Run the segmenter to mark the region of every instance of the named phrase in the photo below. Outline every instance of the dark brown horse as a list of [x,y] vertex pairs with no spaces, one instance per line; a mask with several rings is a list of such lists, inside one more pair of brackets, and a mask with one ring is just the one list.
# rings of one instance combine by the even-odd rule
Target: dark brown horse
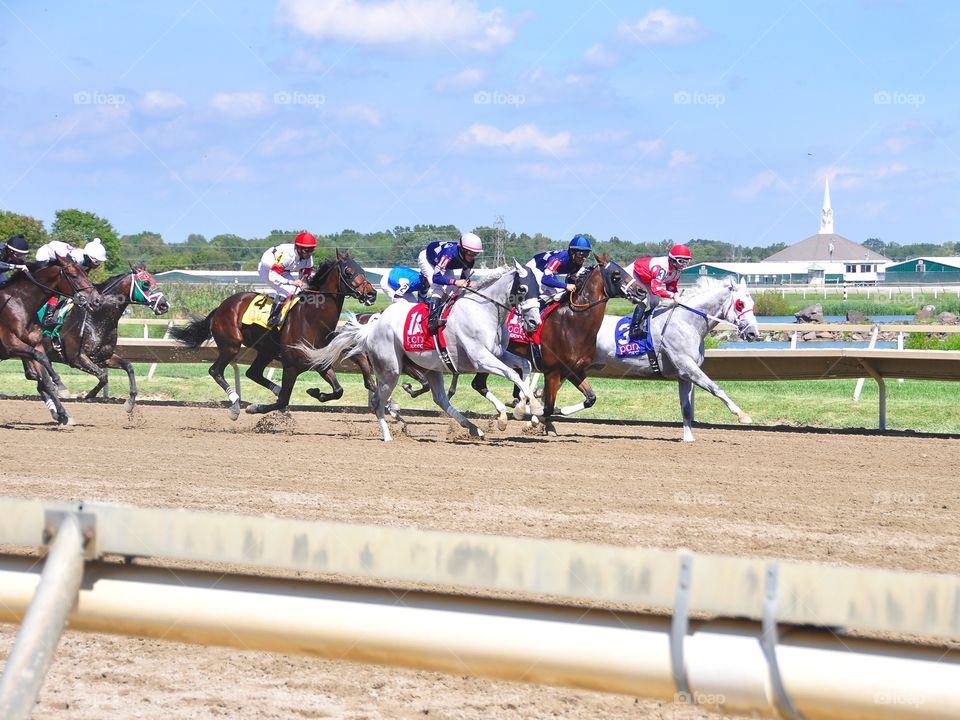
[[[223,374],[227,365],[234,361],[243,346],[254,348],[257,354],[245,376],[277,395],[276,403],[247,406],[247,413],[263,413],[286,408],[298,376],[311,368],[298,346],[318,348],[326,346],[335,330],[346,295],[350,295],[371,306],[376,300],[376,291],[366,278],[363,270],[347,251],[337,250],[336,258],[325,261],[318,266],[304,288],[300,300],[289,310],[280,329],[269,330],[257,325],[245,325],[240,322],[250,303],[258,294],[250,292],[233,294],[205,318],[195,319],[189,324],[171,329],[171,335],[187,348],[197,348],[210,337],[214,338],[219,351],[218,357],[208,372],[228,396],[230,419],[237,419],[240,409],[240,396],[226,381]],[[341,398],[343,390],[332,368],[318,368],[317,372],[330,384],[332,392],[324,393],[315,388],[308,389],[309,394],[322,402]],[[280,387],[267,379],[262,372],[270,362],[279,359],[284,368]]]
[[36,380],[39,394],[55,420],[61,424],[69,423],[69,417],[60,401],[50,360],[40,348],[41,329],[37,320],[37,313],[50,296],[72,297],[77,305],[95,310],[103,304],[101,296],[91,283],[84,269],[68,258],[57,258],[47,264],[29,264],[27,270],[15,273],[9,282],[0,289],[0,359],[20,358],[30,366]]
[[[554,412],[558,390],[564,380],[568,380],[584,394],[584,407],[591,407],[596,401],[596,396],[586,376],[587,369],[593,362],[598,334],[608,300],[613,297],[626,297],[633,293],[636,282],[624,269],[604,255],[596,257],[598,264],[582,273],[576,280],[576,290],[555,310],[546,316],[542,325],[540,349],[542,357],[539,370],[544,374],[543,402],[544,406],[544,423],[548,434],[557,434],[550,417]],[[494,403],[493,395],[487,388],[487,375],[477,374],[471,386],[483,396]],[[511,341],[507,350],[530,360],[531,345]]]
[[[130,272],[116,275],[95,286],[103,298],[103,305],[96,311],[76,307],[67,314],[59,331],[59,346],[48,335],[43,336],[43,349],[52,361],[66,364],[95,376],[99,383],[85,395],[86,400],[93,398],[106,386],[108,379],[107,369],[123,369],[129,377],[129,396],[125,406],[126,412],[132,412],[136,403],[137,389],[134,368],[130,363],[115,353],[118,336],[118,323],[128,304],[135,304],[150,307],[157,316],[169,311],[169,304],[163,293],[157,290],[157,282],[144,266],[137,268],[131,267]],[[53,376],[61,392],[65,389],[59,377]],[[25,362],[28,378],[32,379],[31,370]]]

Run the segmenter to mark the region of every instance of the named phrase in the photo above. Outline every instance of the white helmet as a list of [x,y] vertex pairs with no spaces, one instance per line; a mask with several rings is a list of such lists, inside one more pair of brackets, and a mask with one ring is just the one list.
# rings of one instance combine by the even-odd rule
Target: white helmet
[[459,241],[459,245],[461,249],[478,254],[483,252],[483,248],[481,238],[475,234],[469,232],[461,235]]
[[96,237],[84,247],[82,251],[85,255],[97,263],[100,264],[105,262],[107,257],[106,251],[100,238]]

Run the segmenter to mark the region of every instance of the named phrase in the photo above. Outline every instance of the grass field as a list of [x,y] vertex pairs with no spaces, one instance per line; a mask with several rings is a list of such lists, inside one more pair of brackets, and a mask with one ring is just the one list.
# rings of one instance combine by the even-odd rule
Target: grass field
[[[781,425],[832,428],[876,428],[878,424],[878,387],[872,379],[866,382],[859,403],[852,400],[855,380],[825,380],[813,382],[725,382],[722,388],[760,425]],[[960,434],[960,383],[907,380],[903,383],[887,380],[887,429],[952,434]],[[676,382],[666,381],[623,381],[598,379],[593,382],[599,399],[594,407],[581,413],[579,417],[681,422]],[[223,394],[210,377],[204,365],[158,365],[154,378],[147,380],[148,364],[136,364],[141,399],[200,401],[225,401]],[[23,379],[19,362],[0,363],[0,388],[6,396],[35,395],[35,385]],[[696,396],[697,420],[710,423],[736,423],[721,401],[698,389]],[[454,403],[463,410],[486,413],[493,409],[469,387],[469,377],[464,377]],[[358,374],[341,374],[346,396],[335,405],[366,406],[366,394]],[[57,366],[69,388],[78,395],[92,387],[96,380],[78,371]],[[316,374],[301,376],[291,402],[296,405],[317,405],[305,392],[306,388],[324,384]],[[259,402],[271,400],[271,394],[243,378],[242,391],[244,401]],[[399,389],[395,396],[402,408],[436,409],[428,394],[414,401]],[[127,397],[127,378],[123,372],[111,371],[111,395]],[[492,376],[490,388],[506,401],[511,395],[506,382]],[[581,398],[575,389],[567,385],[561,391],[560,404],[573,404]]]

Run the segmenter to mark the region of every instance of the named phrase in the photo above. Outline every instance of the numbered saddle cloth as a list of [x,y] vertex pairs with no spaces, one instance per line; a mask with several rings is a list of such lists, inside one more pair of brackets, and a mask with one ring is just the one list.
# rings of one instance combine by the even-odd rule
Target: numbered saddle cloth
[[616,353],[617,357],[627,357],[631,358],[654,354],[654,347],[651,338],[650,323],[652,318],[646,317],[645,326],[647,337],[641,340],[630,340],[631,315],[619,319],[615,327]]
[[[273,297],[264,293],[260,293],[249,304],[241,319],[241,323],[245,325],[258,325],[265,328],[269,328],[268,322],[273,304]],[[291,307],[297,303],[300,299],[300,294],[287,299],[281,309],[280,320],[280,324],[282,324]]]
[[[427,332],[428,312],[428,305],[424,303],[417,303],[410,308],[404,325],[403,336],[404,349],[411,352],[421,352],[437,349],[435,338]],[[444,329],[442,325],[438,330],[437,336],[441,349],[445,349],[447,345],[444,333]],[[454,303],[450,301],[444,306],[441,315],[443,319],[447,318]]]
[[511,309],[507,319],[507,324],[510,341],[526,344],[540,344],[541,340],[541,333],[547,316],[557,308],[561,304],[558,302],[553,302],[545,307],[541,312],[541,324],[532,335],[528,335],[523,326],[522,321],[516,313],[516,309]]

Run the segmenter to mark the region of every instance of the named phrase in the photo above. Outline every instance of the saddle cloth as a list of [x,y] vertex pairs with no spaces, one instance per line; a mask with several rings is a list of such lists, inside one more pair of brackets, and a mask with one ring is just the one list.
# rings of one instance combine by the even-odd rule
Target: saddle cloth
[[632,358],[650,354],[654,352],[654,347],[651,340],[650,327],[650,316],[645,320],[647,336],[644,340],[630,340],[630,326],[633,319],[630,315],[619,319],[615,327],[616,356]]
[[541,334],[546,318],[561,304],[558,302],[553,302],[546,306],[541,312],[541,324],[532,335],[528,335],[524,329],[521,320],[517,315],[514,309],[508,314],[507,323],[510,341],[525,344],[540,344],[541,340]]
[[[246,325],[257,325],[265,328],[269,328],[268,322],[272,308],[273,300],[272,296],[262,293],[256,296],[249,304],[241,319],[241,324]],[[286,316],[289,311],[300,299],[300,295],[296,295],[291,298],[288,298],[281,309],[280,320],[281,326]]]
[[[414,352],[423,352],[437,349],[435,338],[427,332],[428,305],[424,303],[416,303],[408,312],[403,331],[403,343],[405,351]],[[440,326],[437,335],[441,349],[446,349],[447,345],[444,333],[444,327]],[[444,320],[448,317],[455,301],[450,301],[444,306],[441,315]]]

